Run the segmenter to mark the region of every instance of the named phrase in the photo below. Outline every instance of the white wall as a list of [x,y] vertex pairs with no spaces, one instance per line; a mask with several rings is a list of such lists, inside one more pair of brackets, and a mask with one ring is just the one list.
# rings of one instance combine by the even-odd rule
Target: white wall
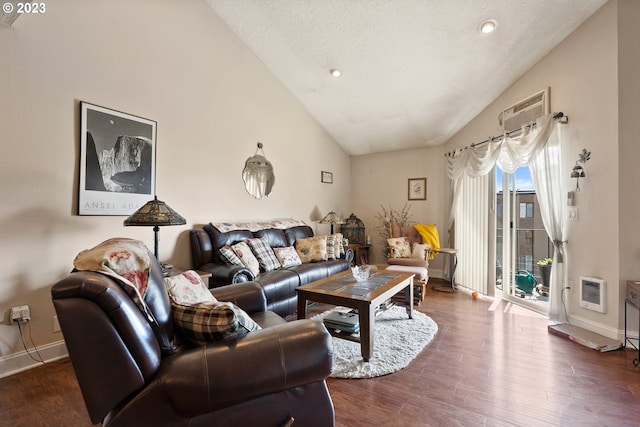
[[[383,212],[381,206],[399,211],[407,204],[413,221],[417,223],[436,224],[438,228],[442,247],[448,246],[448,206],[444,202],[449,191],[449,182],[446,178],[443,147],[397,151],[351,157],[351,188],[353,213],[364,222],[367,234],[371,236],[372,244],[372,263],[385,263],[384,252],[386,243],[380,235],[382,223],[376,219],[376,214]],[[408,201],[408,179],[427,177],[427,197],[425,201]],[[431,274],[442,267],[438,256],[431,264]]]
[[[332,209],[345,216],[349,209],[349,157],[221,20],[204,1],[152,0],[96,0],[92,1],[60,0],[48,4],[46,14],[20,17],[11,28],[0,28],[0,128],[3,134],[0,167],[0,341],[0,361],[23,351],[16,328],[7,318],[11,306],[29,303],[32,313],[33,338],[40,347],[62,340],[61,334],[52,332],[53,307],[50,300],[50,286],[70,270],[74,256],[81,250],[118,235],[142,239],[149,247],[153,247],[153,231],[144,227],[122,227],[123,217],[77,216],[77,201],[79,150],[79,101],[85,101],[157,121],[157,195],[188,220],[185,226],[165,227],[160,230],[160,258],[177,266],[190,267],[188,229],[210,221],[264,219],[288,217],[310,221]],[[257,140],[263,142],[265,154],[275,167],[276,180],[273,192],[267,199],[255,200],[244,191],[241,175],[245,159],[255,153]],[[335,184],[320,184],[320,170],[333,171]],[[319,232],[328,232],[329,226],[317,225]]]
[[[366,209],[375,209],[381,203],[401,207],[406,200],[406,178],[426,175],[429,179],[429,193],[427,202],[414,202],[414,219],[419,222],[436,222],[441,234],[445,234],[450,198],[445,175],[443,152],[475,143],[497,134],[497,118],[502,109],[546,87],[551,87],[551,111],[564,111],[569,117],[569,124],[563,127],[562,160],[566,174],[563,184],[566,191],[575,190],[575,180],[570,180],[570,172],[583,147],[592,152],[591,160],[585,165],[587,177],[581,181],[581,190],[575,197],[580,219],[571,224],[568,241],[569,279],[577,285],[580,275],[604,278],[608,283],[608,313],[602,314],[579,308],[577,291],[568,295],[569,314],[574,323],[610,337],[619,337],[622,326],[623,296],[626,279],[640,279],[640,249],[637,213],[638,209],[638,147],[639,58],[636,54],[639,42],[638,17],[638,4],[630,0],[613,1],[607,4],[522,77],[442,147],[357,157],[352,159],[352,205],[357,214],[368,219],[368,228],[373,222]],[[619,69],[618,18],[622,23],[620,55],[624,55]]]
[[[640,204],[640,168],[637,163],[640,158],[640,146],[637,141],[640,130],[640,58],[637,51],[640,44],[640,2],[629,0],[619,0],[618,5],[619,55],[618,77],[619,81],[619,167],[618,171],[619,187],[619,228],[617,232],[620,237],[619,244],[620,293],[619,297],[620,305],[623,303],[627,280],[640,280],[640,226],[639,222]],[[638,318],[635,311],[631,309],[628,321],[634,331],[638,331]],[[624,310],[620,310],[620,325],[624,326]]]
[[485,135],[495,133],[496,119],[502,109],[546,87],[550,87],[551,112],[563,111],[569,118],[569,124],[562,128],[562,164],[566,172],[563,184],[565,192],[575,190],[575,180],[570,180],[570,172],[583,147],[592,152],[590,161],[584,166],[587,177],[581,180],[581,191],[576,194],[576,206],[580,212],[578,221],[570,223],[567,250],[569,280],[577,286],[580,276],[601,277],[609,282],[608,297],[610,303],[607,315],[579,308],[577,287],[568,296],[568,308],[572,322],[609,336],[617,336],[619,327],[618,318],[621,306],[619,296],[620,274],[619,270],[618,199],[618,173],[611,173],[618,169],[618,80],[617,5],[615,1],[606,5],[573,33],[499,97],[446,145],[450,150],[483,139]]

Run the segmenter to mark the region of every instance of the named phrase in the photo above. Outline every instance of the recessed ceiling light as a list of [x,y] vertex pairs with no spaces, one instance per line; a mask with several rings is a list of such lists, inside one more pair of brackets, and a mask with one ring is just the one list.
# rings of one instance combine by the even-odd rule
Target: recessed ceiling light
[[337,78],[341,76],[341,71],[338,69],[331,69],[330,72],[332,76]]
[[480,25],[479,30],[480,32],[484,34],[488,34],[494,31],[497,27],[497,23],[495,20],[491,19],[484,22]]

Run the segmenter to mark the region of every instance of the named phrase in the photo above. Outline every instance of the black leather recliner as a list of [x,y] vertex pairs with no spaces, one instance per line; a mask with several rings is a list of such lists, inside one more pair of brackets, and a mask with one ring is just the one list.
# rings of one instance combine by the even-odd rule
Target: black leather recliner
[[75,372],[92,422],[102,422],[104,426],[288,426],[334,426],[334,409],[325,381],[332,369],[332,353],[329,334],[321,322],[306,320],[287,322],[273,312],[266,311],[266,300],[260,286],[252,281],[217,288],[211,291],[220,301],[231,301],[245,310],[263,328],[234,340],[220,341],[196,348],[183,344],[171,321],[170,305],[159,264],[152,260],[148,289],[144,298],[156,320],[151,323],[113,278],[95,272],[74,272],[51,287],[53,302]]

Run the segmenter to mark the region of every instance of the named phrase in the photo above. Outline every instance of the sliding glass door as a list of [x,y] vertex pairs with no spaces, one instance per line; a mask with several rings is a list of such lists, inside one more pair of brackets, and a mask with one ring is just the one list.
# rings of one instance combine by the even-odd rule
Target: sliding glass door
[[548,305],[548,291],[543,280],[543,269],[538,263],[553,254],[553,247],[543,226],[533,182],[528,167],[521,167],[511,174],[505,173],[496,167],[496,294],[502,293],[502,297],[522,304],[541,313],[547,313]]

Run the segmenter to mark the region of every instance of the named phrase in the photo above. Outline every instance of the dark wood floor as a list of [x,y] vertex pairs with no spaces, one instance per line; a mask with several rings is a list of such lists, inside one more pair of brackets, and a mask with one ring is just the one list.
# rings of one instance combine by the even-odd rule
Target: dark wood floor
[[[640,426],[640,369],[633,366],[632,361],[637,354],[629,350],[601,353],[548,333],[546,319],[525,309],[502,302],[493,303],[488,300],[473,300],[463,291],[453,294],[432,291],[430,287],[426,300],[418,309],[432,317],[439,326],[439,332],[433,342],[404,370],[388,376],[364,380],[329,379],[328,383],[334,403],[337,427],[379,426]],[[91,426],[70,363],[60,363],[38,368],[0,380],[0,425],[23,426]]]

